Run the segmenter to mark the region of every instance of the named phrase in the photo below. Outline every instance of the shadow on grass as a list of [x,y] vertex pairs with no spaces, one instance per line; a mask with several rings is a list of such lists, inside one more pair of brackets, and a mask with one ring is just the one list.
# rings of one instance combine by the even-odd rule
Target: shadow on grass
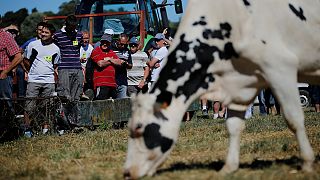
[[[273,165],[285,165],[289,166],[298,170],[301,170],[302,159],[301,159],[296,156],[292,156],[291,158],[286,159],[266,160],[255,160],[251,163],[241,163],[239,168],[242,169],[247,169],[258,170],[270,168]],[[224,161],[218,160],[220,161],[216,161],[208,163],[195,163],[187,164],[180,162],[174,164],[170,167],[165,169],[162,169],[158,170],[156,174],[161,174],[166,172],[181,171],[187,170],[202,169],[206,169],[218,171],[221,170],[224,164]],[[315,163],[320,161],[320,155],[315,156]]]

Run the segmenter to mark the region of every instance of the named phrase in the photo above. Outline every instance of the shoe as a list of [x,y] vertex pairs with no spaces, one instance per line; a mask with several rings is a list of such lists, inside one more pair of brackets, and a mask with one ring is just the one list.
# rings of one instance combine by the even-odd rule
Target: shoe
[[25,137],[30,138],[34,135],[33,134],[31,131],[25,131],[24,134]]
[[44,128],[43,127],[42,132],[44,135],[48,133],[49,129],[48,128]]
[[58,133],[60,136],[64,134],[64,130],[58,130]]
[[83,94],[81,96],[81,100],[90,100],[90,99],[87,95]]

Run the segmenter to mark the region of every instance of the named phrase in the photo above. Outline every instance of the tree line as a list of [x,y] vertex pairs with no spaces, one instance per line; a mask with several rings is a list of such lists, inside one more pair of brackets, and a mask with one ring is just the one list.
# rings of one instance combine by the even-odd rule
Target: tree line
[[[62,3],[59,7],[59,9],[58,13],[54,13],[51,11],[42,12],[38,12],[37,8],[32,9],[31,14],[29,14],[27,9],[26,8],[22,8],[15,12],[11,11],[6,12],[2,18],[1,16],[0,23],[0,27],[3,28],[13,24],[18,26],[20,30],[20,34],[17,38],[17,42],[20,46],[21,45],[29,39],[35,36],[35,29],[37,24],[42,21],[44,16],[65,16],[70,14],[74,14],[75,10],[76,2],[76,0],[70,0],[72,1]],[[63,20],[52,20],[49,22],[54,25],[56,29],[60,29],[63,26],[64,22]],[[49,2],[45,2],[43,3],[47,3]]]

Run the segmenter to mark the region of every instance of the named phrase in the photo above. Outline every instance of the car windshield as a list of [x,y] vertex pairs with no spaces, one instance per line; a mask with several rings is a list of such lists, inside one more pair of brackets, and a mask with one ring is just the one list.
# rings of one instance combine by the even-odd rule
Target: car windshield
[[[94,35],[98,36],[102,34],[105,29],[113,29],[116,35],[117,34],[125,33],[127,34],[131,34],[134,32],[138,32],[139,26],[139,18],[137,14],[128,14],[126,15],[121,15],[107,16],[96,18],[94,18],[95,23],[94,21],[95,26]],[[91,9],[91,13],[113,12],[128,12],[137,11],[138,8],[135,0],[120,1],[110,0],[105,0],[102,5],[98,2],[94,3]],[[100,27],[96,26],[100,23]]]

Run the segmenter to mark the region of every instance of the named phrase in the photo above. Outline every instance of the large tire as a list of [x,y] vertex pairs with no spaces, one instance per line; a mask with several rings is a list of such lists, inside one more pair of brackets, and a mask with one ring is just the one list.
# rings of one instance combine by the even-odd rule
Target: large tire
[[300,99],[301,105],[302,107],[306,107],[310,106],[311,103],[311,99],[308,91],[306,90],[299,90],[300,95]]

